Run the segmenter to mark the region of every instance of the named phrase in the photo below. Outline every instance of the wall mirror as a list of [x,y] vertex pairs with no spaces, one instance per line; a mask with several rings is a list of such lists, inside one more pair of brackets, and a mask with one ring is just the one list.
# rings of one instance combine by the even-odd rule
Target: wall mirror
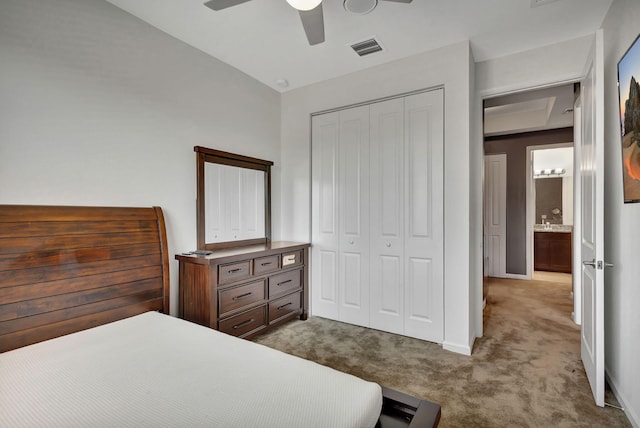
[[196,153],[197,197],[196,202],[197,230],[197,249],[202,250],[211,250],[259,244],[265,244],[271,240],[270,190],[271,184],[271,167],[274,162],[197,146],[193,148]]

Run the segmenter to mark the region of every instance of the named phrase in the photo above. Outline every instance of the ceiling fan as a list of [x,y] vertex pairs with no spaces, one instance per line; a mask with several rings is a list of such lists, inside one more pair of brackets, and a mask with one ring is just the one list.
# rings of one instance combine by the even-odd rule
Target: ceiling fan
[[[298,10],[306,36],[310,45],[315,45],[325,41],[323,12],[322,7],[322,0],[286,0],[292,7]],[[377,5],[379,0],[343,0],[343,7],[348,11],[357,14],[365,14],[371,12]],[[203,4],[216,11],[224,9],[250,1],[251,0],[209,0]],[[413,0],[381,0],[402,3],[411,3]]]

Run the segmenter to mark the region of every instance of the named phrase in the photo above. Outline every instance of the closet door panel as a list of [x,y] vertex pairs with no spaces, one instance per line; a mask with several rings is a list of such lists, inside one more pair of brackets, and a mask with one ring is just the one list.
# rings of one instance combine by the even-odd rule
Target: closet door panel
[[339,115],[340,130],[339,135],[339,217],[340,229],[339,248],[340,252],[339,271],[339,320],[350,323],[365,326],[369,325],[369,192],[369,106],[362,106],[341,111]]
[[371,327],[398,334],[403,334],[403,321],[404,307],[403,297],[404,293],[402,281],[402,276],[403,264],[400,256],[386,255],[380,255],[376,261],[376,270],[374,273],[379,284],[371,293],[375,300],[372,300],[372,314]]
[[405,227],[404,231],[405,253],[405,335],[437,342],[443,342],[443,231],[444,227],[443,208],[444,197],[443,164],[443,102],[442,89],[405,97],[405,177],[406,185],[404,189]]
[[311,312],[315,315],[337,319],[339,311],[338,292],[338,270],[339,248],[338,212],[339,198],[338,190],[339,122],[339,116],[336,112],[312,117],[312,239],[313,245],[311,251],[312,256],[311,271],[312,285],[311,289],[312,301]]
[[370,148],[371,163],[370,180],[370,216],[371,266],[376,267],[370,281],[371,285],[371,327],[397,333],[403,333],[404,311],[404,299],[403,234],[404,222],[403,213],[404,159],[403,154],[404,126],[403,118],[404,102],[402,98],[371,104],[371,125]]
[[[415,258],[408,259],[408,269],[407,282],[409,285],[407,292],[407,318],[413,321],[424,322],[430,322],[434,311],[432,307],[434,303],[432,296],[429,294],[434,287],[431,283],[433,279],[433,263],[431,259]],[[425,284],[429,286],[420,286]]]
[[[338,311],[337,304],[337,283],[336,279],[337,265],[337,251],[319,249],[317,258],[319,262],[316,269],[317,273],[315,284],[320,296],[318,300],[319,305],[325,304],[329,308],[314,315],[326,316],[333,318],[337,318]],[[318,306],[318,310],[322,310],[322,306]]]

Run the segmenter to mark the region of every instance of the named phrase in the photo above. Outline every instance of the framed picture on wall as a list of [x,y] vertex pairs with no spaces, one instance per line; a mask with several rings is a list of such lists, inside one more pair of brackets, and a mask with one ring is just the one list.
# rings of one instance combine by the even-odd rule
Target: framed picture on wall
[[639,35],[618,63],[618,73],[619,107],[622,143],[622,160],[624,199],[624,203],[640,202],[640,37]]

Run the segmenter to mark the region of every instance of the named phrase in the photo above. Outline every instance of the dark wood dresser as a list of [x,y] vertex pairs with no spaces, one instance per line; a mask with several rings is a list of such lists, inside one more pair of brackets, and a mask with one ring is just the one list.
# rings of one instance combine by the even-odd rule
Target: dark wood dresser
[[179,261],[179,317],[239,337],[248,338],[294,318],[307,319],[308,313],[308,288],[309,244],[292,242],[271,242],[265,245],[258,245],[215,251],[211,255],[200,256],[181,254],[174,257]]

